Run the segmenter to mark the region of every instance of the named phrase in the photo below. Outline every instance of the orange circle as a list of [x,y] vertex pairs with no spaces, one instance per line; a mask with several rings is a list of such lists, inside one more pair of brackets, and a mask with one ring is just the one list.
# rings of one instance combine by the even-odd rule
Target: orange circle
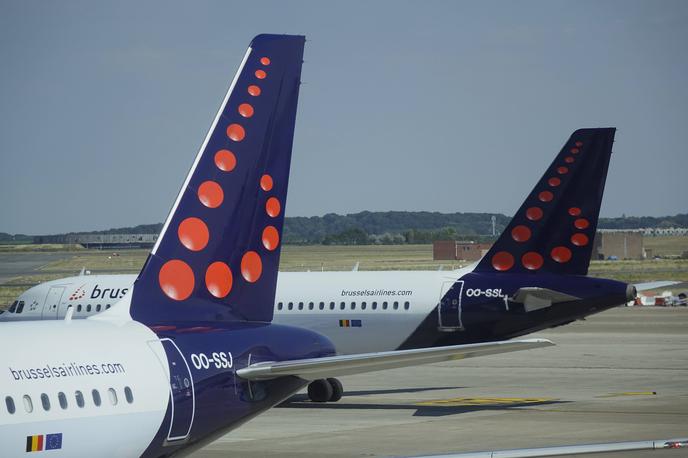
[[572,156],[568,156],[564,159],[566,163],[570,164],[574,162],[575,160]]
[[271,217],[276,217],[280,214],[281,208],[281,207],[280,203],[278,199],[274,197],[270,197],[267,201],[266,204],[265,209],[266,207],[266,213]]
[[524,254],[521,259],[522,264],[526,269],[531,270],[537,270],[541,268],[544,262],[543,257],[539,253],[530,251]]
[[557,172],[562,175],[568,173],[569,169],[568,168],[564,166],[560,166],[559,168],[558,166]]
[[262,241],[265,248],[271,251],[275,250],[279,244],[279,234],[277,230],[274,226],[268,226],[263,230],[262,237]]
[[577,233],[571,236],[571,243],[576,246],[584,246],[588,245],[589,241],[589,240],[588,236],[582,233]]
[[247,91],[248,89],[248,93],[252,96],[258,96],[261,94],[261,90],[259,86],[255,85],[249,85]]
[[495,270],[502,271],[506,271],[512,268],[514,264],[514,260],[513,256],[509,253],[505,251],[500,251],[495,254],[492,258],[492,265]]
[[236,164],[236,159],[235,155],[230,150],[223,149],[216,152],[214,159],[215,165],[221,170],[227,172],[231,171],[235,168]]
[[549,177],[548,183],[550,186],[555,187],[559,186],[561,184],[561,180],[557,177],[551,177],[550,179]]
[[511,232],[512,237],[515,241],[520,242],[524,242],[530,239],[531,235],[531,230],[526,226],[522,225],[518,225],[513,228]]
[[227,128],[226,133],[229,138],[234,141],[242,141],[245,137],[245,130],[241,125],[237,124],[230,124]]
[[261,64],[266,66],[269,65],[271,61],[270,60],[268,57],[262,57],[260,60],[260,62]]
[[209,240],[209,231],[207,226],[201,219],[194,217],[185,218],[179,225],[178,230],[178,237],[183,246],[192,251],[199,251],[205,248]]
[[179,301],[187,299],[193,291],[195,282],[194,278],[194,274],[190,266],[183,261],[175,259],[166,262],[161,268],[159,272],[159,285],[164,294],[171,299]]
[[206,286],[211,295],[217,298],[221,299],[227,296],[232,288],[233,280],[232,272],[228,265],[223,262],[218,261],[213,263],[206,269],[205,280]]
[[526,216],[529,220],[533,221],[537,221],[541,219],[543,216],[543,211],[538,207],[529,207],[526,212]]
[[253,108],[250,104],[247,103],[243,103],[239,105],[238,110],[239,114],[244,117],[248,118],[252,117],[254,113],[254,109]]
[[573,154],[578,154],[580,152],[579,148],[571,148],[570,152]]
[[542,191],[538,196],[539,200],[543,202],[550,202],[553,198],[554,197],[552,193],[549,191]]
[[259,255],[254,251],[247,251],[243,256],[241,262],[241,272],[244,279],[248,282],[253,283],[257,281],[260,277],[262,272],[262,261]]
[[580,141],[576,141],[578,142],[575,142],[575,146],[578,147],[580,147],[584,144]]
[[585,229],[589,227],[589,222],[587,219],[583,218],[579,218],[574,221],[574,225],[576,228],[581,230]]
[[214,181],[209,180],[202,183],[199,188],[197,193],[200,201],[203,205],[209,208],[216,208],[222,204],[224,197],[223,191],[220,185]]
[[267,75],[265,71],[260,69],[258,70],[256,70],[255,75],[258,79],[262,79],[266,78]]
[[570,207],[568,211],[569,215],[574,216],[579,216],[581,213],[581,209],[577,207]]
[[572,253],[570,249],[563,246],[559,246],[552,249],[551,254],[552,259],[559,263],[565,263],[569,261],[572,257]]
[[260,182],[260,186],[262,190],[267,191],[265,192],[270,191],[273,187],[273,180],[271,176],[267,174],[265,174],[261,177]]

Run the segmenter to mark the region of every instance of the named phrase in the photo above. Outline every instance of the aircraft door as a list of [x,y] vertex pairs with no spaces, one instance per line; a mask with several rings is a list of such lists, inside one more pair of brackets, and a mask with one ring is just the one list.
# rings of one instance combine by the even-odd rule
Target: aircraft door
[[59,304],[60,304],[65,288],[64,286],[56,286],[50,288],[47,295],[42,311],[41,316],[42,319],[57,319],[58,317]]
[[195,395],[192,375],[186,360],[183,355],[174,342],[170,339],[165,338],[160,340],[165,350],[169,364],[171,407],[172,411],[170,425],[167,438],[168,441],[174,441],[186,439],[189,435],[193,423],[195,408]]
[[462,319],[461,300],[463,290],[464,282],[460,280],[458,281],[448,281],[443,283],[440,294],[440,298],[438,308],[439,326],[439,330],[449,332],[463,329]]

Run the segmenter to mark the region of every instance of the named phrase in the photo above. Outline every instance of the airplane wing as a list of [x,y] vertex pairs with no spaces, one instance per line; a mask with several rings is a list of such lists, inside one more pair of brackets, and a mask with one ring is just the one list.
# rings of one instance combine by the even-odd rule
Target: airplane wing
[[634,284],[637,291],[643,291],[655,289],[662,288],[678,284],[683,282],[675,281],[657,281],[653,282],[650,282]]
[[503,341],[453,346],[429,348],[335,356],[309,359],[274,362],[258,362],[236,371],[236,375],[248,380],[266,380],[286,376],[296,376],[306,380],[313,380],[409,366],[470,358],[543,347],[554,345],[551,341],[544,339],[529,339],[514,341]]
[[528,312],[548,307],[555,303],[572,301],[580,299],[580,298],[553,290],[545,288],[533,287],[521,287],[510,299],[511,301],[524,304],[525,310]]

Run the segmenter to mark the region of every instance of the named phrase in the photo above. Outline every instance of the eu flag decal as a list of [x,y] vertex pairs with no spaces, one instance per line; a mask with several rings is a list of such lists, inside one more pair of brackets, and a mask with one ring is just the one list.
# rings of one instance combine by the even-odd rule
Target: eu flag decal
[[54,450],[62,448],[62,433],[54,433],[52,434],[47,434],[45,441],[45,450]]

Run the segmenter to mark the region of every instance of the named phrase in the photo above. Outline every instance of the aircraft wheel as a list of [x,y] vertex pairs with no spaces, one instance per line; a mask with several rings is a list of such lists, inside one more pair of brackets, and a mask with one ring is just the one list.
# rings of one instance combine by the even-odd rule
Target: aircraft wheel
[[326,402],[332,398],[333,394],[333,386],[325,379],[321,379],[313,381],[309,384],[307,389],[309,398],[312,402]]
[[327,378],[327,382],[331,385],[333,392],[331,396],[328,401],[331,402],[335,402],[339,401],[342,397],[343,393],[343,385],[338,379],[334,378]]

